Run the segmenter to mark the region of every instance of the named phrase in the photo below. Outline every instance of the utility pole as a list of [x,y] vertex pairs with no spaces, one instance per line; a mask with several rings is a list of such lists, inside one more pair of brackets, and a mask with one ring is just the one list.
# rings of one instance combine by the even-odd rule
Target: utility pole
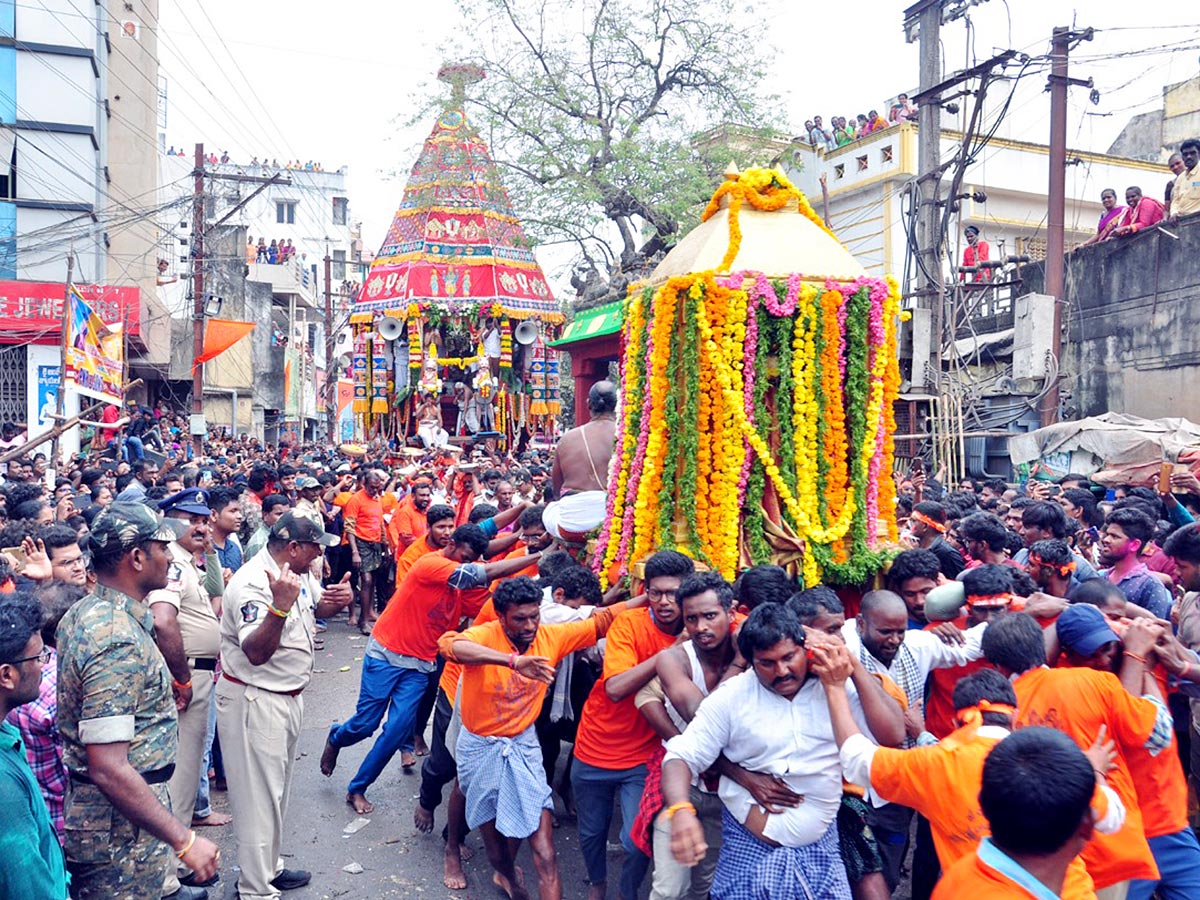
[[1074,84],[1091,86],[1091,81],[1068,78],[1068,65],[1071,42],[1077,39],[1092,40],[1092,28],[1077,33],[1067,26],[1054,27],[1051,44],[1051,72],[1047,89],[1051,95],[1047,232],[1047,245],[1045,263],[1045,291],[1054,300],[1051,342],[1051,353],[1055,364],[1052,383],[1048,386],[1040,408],[1040,422],[1043,427],[1057,423],[1059,412],[1059,362],[1061,358],[1062,307],[1064,299],[1065,239],[1065,189],[1068,88]]
[[[203,254],[205,185],[205,159],[203,143],[196,143],[195,156],[192,241],[191,245],[193,268],[193,360],[198,359],[203,353],[205,291],[204,263]],[[190,427],[193,442],[194,458],[198,460],[203,455],[203,433],[198,433],[203,419],[203,364],[195,364],[193,372],[193,401]]]
[[[923,96],[918,106],[918,176],[912,201],[919,203],[917,218],[918,261],[916,298],[918,306],[930,310],[931,340],[923,378],[919,378],[918,359],[913,360],[913,382],[926,384],[931,394],[938,395],[941,381],[941,353],[944,340],[944,293],[940,247],[941,212],[938,202],[938,186],[940,182],[941,96]],[[906,11],[906,22],[915,19],[919,40],[919,89],[922,95],[941,80],[940,31],[943,8],[943,0],[925,0]]]
[[331,259],[328,240],[326,242],[326,253],[324,259],[324,303],[325,325],[325,371],[326,375],[325,388],[326,422],[328,439],[332,445],[337,441],[335,435],[337,396],[337,379],[334,362],[334,322],[331,287]]
[[[64,422],[65,410],[65,395],[69,330],[68,322],[72,320],[72,309],[71,294],[73,283],[74,263],[73,242],[67,256],[67,273],[65,282],[63,310],[60,325],[60,351],[59,382],[56,393],[56,426]],[[63,469],[60,463],[60,447],[59,436],[62,432],[55,432],[51,450],[51,467],[59,474]]]

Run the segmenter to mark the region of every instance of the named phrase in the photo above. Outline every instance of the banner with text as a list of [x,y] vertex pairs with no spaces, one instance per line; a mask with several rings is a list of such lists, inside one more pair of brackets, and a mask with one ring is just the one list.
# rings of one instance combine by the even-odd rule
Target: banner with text
[[75,287],[71,286],[64,324],[66,330],[66,381],[82,394],[119,405],[123,399],[123,359],[124,349],[121,325],[106,325],[94,311]]

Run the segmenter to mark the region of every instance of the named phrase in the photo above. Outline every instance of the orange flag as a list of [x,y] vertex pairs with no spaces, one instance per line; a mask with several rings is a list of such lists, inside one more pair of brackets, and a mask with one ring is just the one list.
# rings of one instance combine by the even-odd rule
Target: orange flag
[[197,366],[214,358],[227,350],[234,344],[253,330],[255,323],[232,320],[214,319],[209,319],[207,326],[201,355],[194,360],[193,369]]

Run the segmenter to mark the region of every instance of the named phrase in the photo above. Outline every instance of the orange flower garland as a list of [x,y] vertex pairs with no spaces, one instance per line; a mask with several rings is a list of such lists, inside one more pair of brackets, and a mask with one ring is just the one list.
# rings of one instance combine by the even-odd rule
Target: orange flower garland
[[651,418],[644,464],[635,502],[634,522],[635,526],[631,558],[637,560],[652,552],[657,543],[657,525],[665,457],[664,413],[670,387],[670,380],[667,375],[671,353],[671,337],[675,324],[675,311],[678,293],[691,285],[691,278],[682,277],[669,280],[655,295],[652,304],[655,316],[651,328],[652,353],[647,388],[651,395]]
[[[821,357],[821,388],[824,399],[824,415],[827,421],[823,436],[822,453],[828,464],[825,482],[826,522],[838,516],[844,506],[849,478],[848,467],[848,449],[840,370],[841,331],[837,314],[844,300],[840,291],[828,290],[822,294],[820,302],[824,344]],[[834,559],[843,563],[848,556],[843,542],[839,540],[834,546]]]

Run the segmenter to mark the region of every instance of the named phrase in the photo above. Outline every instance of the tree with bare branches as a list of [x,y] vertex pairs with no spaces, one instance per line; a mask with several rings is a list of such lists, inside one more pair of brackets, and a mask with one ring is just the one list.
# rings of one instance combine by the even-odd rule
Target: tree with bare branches
[[542,245],[570,244],[577,252],[572,283],[586,300],[622,295],[629,280],[642,276],[696,220],[730,156],[697,136],[716,125],[731,124],[754,130],[765,120],[766,99],[757,94],[766,52],[766,20],[732,0],[474,0],[469,16],[483,24],[472,37],[481,49],[477,59],[488,75],[467,97],[467,114],[487,137],[530,236]]

